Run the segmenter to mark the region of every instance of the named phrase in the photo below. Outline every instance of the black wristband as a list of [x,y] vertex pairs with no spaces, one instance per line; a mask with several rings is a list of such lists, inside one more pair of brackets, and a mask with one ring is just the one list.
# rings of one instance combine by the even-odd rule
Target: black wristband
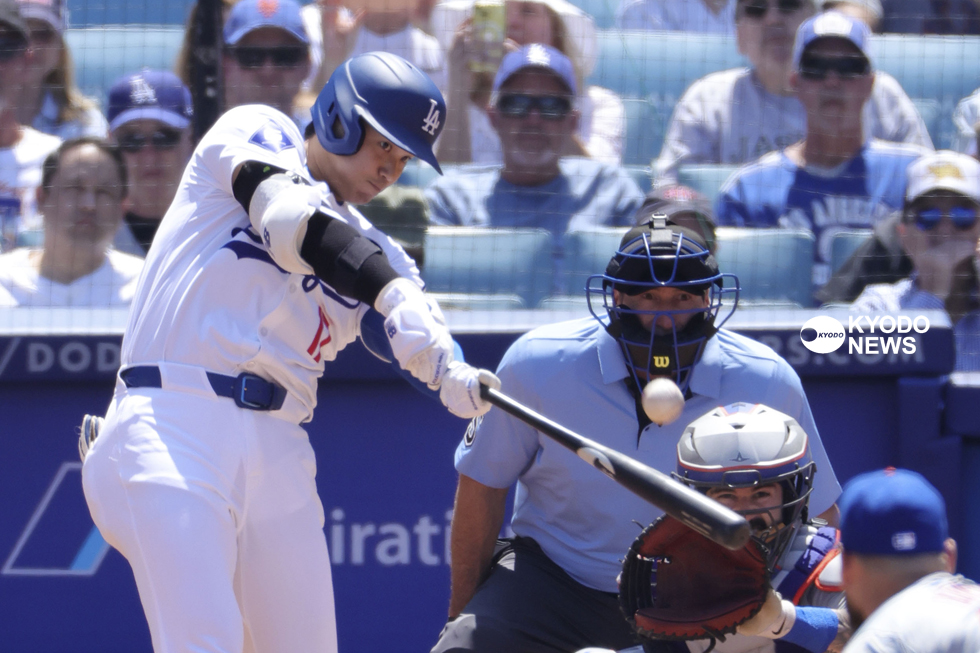
[[391,281],[400,276],[391,266],[386,256],[378,245],[344,222],[318,211],[310,219],[300,252],[303,259],[310,264],[317,276],[341,294],[358,300],[372,306],[381,290]]

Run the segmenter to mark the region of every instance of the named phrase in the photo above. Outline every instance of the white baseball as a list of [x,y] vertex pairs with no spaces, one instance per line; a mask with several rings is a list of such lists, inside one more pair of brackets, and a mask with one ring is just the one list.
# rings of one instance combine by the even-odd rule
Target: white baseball
[[679,417],[684,407],[684,396],[674,381],[667,378],[655,378],[646,385],[642,393],[642,405],[645,413],[651,421],[661,426],[671,423]]

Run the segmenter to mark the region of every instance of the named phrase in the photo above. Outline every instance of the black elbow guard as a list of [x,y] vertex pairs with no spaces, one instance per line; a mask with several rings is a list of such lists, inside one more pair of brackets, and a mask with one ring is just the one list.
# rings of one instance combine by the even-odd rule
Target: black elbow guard
[[382,249],[373,241],[365,237],[348,224],[317,211],[310,219],[300,252],[302,257],[314,270],[317,276],[341,294],[358,300],[372,306],[381,290],[391,281],[400,276],[391,266]]
[[250,203],[256,189],[261,182],[273,175],[287,172],[283,169],[266,163],[254,161],[247,161],[241,166],[233,184],[233,193],[235,198],[248,214]]

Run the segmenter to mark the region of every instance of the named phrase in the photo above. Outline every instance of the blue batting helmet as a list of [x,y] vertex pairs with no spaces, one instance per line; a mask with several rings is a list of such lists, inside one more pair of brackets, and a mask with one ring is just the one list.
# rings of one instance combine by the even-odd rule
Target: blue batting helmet
[[442,174],[432,148],[445,122],[446,106],[443,96],[432,80],[418,68],[399,56],[384,52],[370,52],[349,59],[335,70],[312,107],[313,125],[319,142],[327,151],[340,155],[352,155],[360,149],[364,136],[361,120],[365,121],[394,144],[429,164]]
[[[771,484],[782,485],[782,499],[777,507],[741,511],[753,527],[754,537],[764,544],[769,552],[769,567],[773,568],[801,525],[807,518],[807,507],[816,468],[811,456],[808,435],[793,417],[764,405],[740,402],[714,409],[689,424],[678,441],[675,479],[702,492],[712,489],[753,488]],[[771,514],[770,522],[761,518],[762,512]]]
[[[654,215],[649,221],[628,231],[603,274],[590,276],[586,289],[590,311],[619,342],[638,390],[642,389],[652,377],[669,376],[684,392],[688,388],[692,369],[700,357],[706,343],[731,315],[737,303],[739,290],[738,281],[734,275],[720,273],[713,255],[699,234],[668,221],[665,215]],[[655,310],[643,308],[644,302],[628,299],[664,287],[672,288],[705,298],[704,305],[688,309],[671,309],[668,300]],[[731,295],[731,302],[720,317],[723,296]],[[653,328],[644,327],[644,317],[652,317]],[[728,287],[724,287],[723,278],[728,278]]]

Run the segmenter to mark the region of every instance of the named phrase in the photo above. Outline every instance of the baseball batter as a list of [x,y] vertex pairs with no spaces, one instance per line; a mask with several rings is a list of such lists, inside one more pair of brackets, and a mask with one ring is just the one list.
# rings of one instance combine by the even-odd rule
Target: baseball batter
[[495,378],[454,359],[454,344],[437,305],[425,296],[413,260],[349,206],[367,201],[396,180],[407,161],[417,156],[439,170],[431,149],[446,115],[444,100],[430,78],[403,59],[383,52],[353,58],[337,69],[313,106],[313,123],[304,137],[289,117],[267,106],[247,105],[227,111],[198,144],[148,255],[123,341],[121,371],[103,431],[89,451],[83,467],[83,486],[92,517],[107,541],[128,558],[133,570],[156,651],[333,652],[337,647],[330,564],[322,526],[325,514],[316,493],[314,453],[300,424],[312,418],[318,379],[327,363],[357,337],[369,338],[365,324],[384,324],[381,339],[399,365],[434,390],[453,413],[471,418],[489,409],[478,397],[478,379],[494,386]]

